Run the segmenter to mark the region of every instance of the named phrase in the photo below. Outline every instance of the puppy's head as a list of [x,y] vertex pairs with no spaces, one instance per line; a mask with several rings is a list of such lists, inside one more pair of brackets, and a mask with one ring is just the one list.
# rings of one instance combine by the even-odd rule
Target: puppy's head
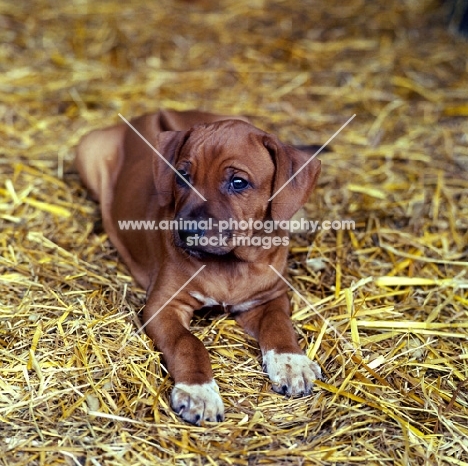
[[[206,254],[223,255],[233,251],[238,243],[235,238],[250,236],[255,232],[250,228],[244,228],[249,221],[288,220],[305,203],[313,189],[320,171],[320,162],[315,159],[309,161],[311,155],[282,143],[274,136],[266,133],[247,123],[237,120],[228,120],[196,126],[189,131],[163,132],[158,135],[156,147],[167,163],[155,154],[154,161],[154,177],[160,205],[173,205],[175,219],[179,224],[179,229],[174,232],[174,243],[197,257]],[[243,227],[239,229],[240,221],[244,221]],[[178,173],[174,172],[168,164],[172,165]]]

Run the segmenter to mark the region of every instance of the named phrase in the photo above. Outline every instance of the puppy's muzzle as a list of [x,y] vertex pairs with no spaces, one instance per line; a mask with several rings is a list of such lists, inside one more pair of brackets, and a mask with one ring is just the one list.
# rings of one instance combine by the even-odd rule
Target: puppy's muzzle
[[181,241],[186,245],[190,244],[190,239],[199,238],[204,237],[206,232],[204,229],[196,228],[186,228],[184,229],[179,229],[178,231],[178,235]]
[[[182,217],[186,220],[193,221],[193,224],[188,223],[174,232],[174,242],[176,246],[181,248],[190,254],[196,256],[202,256],[207,254],[220,256],[229,253],[232,249],[232,234],[228,232],[219,233],[216,228],[206,230],[200,226],[201,220],[199,217],[196,222],[191,217]],[[180,218],[177,215],[176,219]]]

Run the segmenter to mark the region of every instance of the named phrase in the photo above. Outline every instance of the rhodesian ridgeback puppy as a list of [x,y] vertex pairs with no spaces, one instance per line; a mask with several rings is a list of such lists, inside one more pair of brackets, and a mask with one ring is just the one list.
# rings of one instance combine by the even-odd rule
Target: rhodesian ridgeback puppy
[[[254,127],[243,118],[235,118],[199,112],[160,111],[131,121],[132,128],[125,124],[91,132],[82,139],[77,150],[77,167],[85,184],[101,205],[104,228],[136,280],[147,290],[147,301],[143,314],[146,332],[163,355],[169,372],[175,383],[171,396],[172,407],[184,420],[196,424],[206,421],[224,420],[224,408],[205,347],[188,329],[194,311],[206,306],[223,306],[247,332],[258,340],[262,353],[264,370],[268,373],[275,391],[290,396],[309,394],[315,380],[321,377],[320,366],[303,355],[290,320],[290,304],[285,283],[274,270],[283,275],[286,268],[288,249],[284,241],[272,241],[268,249],[256,240],[287,234],[278,228],[269,233],[252,228],[239,230],[228,228],[220,232],[192,225],[178,230],[156,229],[124,230],[119,227],[119,220],[190,220],[205,225],[210,221],[232,225],[232,220],[280,221],[289,219],[309,198],[320,172],[320,162],[304,151],[282,143],[274,136]],[[251,240],[255,245],[235,242],[240,237]],[[159,153],[158,155],[141,137],[145,138]],[[296,175],[283,189],[279,190],[295,173]],[[204,242],[193,243],[196,238],[204,238]]]

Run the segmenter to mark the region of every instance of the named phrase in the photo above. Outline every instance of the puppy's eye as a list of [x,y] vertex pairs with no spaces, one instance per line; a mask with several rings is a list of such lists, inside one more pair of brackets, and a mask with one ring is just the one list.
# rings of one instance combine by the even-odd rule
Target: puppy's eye
[[188,182],[190,182],[190,175],[184,170],[178,170],[180,177],[177,173],[175,176],[176,176],[176,182],[179,186],[186,187],[187,185],[182,178],[183,178]]
[[249,182],[246,180],[240,177],[233,177],[230,182],[230,185],[233,190],[237,192],[243,191],[245,189],[249,186]]

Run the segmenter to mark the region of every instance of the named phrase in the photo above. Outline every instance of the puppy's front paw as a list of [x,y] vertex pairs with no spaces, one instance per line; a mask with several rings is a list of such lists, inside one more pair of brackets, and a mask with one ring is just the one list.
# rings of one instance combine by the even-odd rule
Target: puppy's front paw
[[293,396],[298,395],[307,395],[311,392],[314,380],[321,379],[321,370],[319,365],[311,360],[306,356],[301,354],[287,353],[277,353],[273,350],[270,350],[265,353],[263,360],[263,369],[268,373],[269,377],[273,384],[272,389],[281,394]]
[[211,382],[203,384],[194,384],[176,383],[171,395],[171,403],[173,410],[185,420],[193,424],[200,425],[201,421],[221,422],[224,418],[224,408],[216,382],[213,379]]

